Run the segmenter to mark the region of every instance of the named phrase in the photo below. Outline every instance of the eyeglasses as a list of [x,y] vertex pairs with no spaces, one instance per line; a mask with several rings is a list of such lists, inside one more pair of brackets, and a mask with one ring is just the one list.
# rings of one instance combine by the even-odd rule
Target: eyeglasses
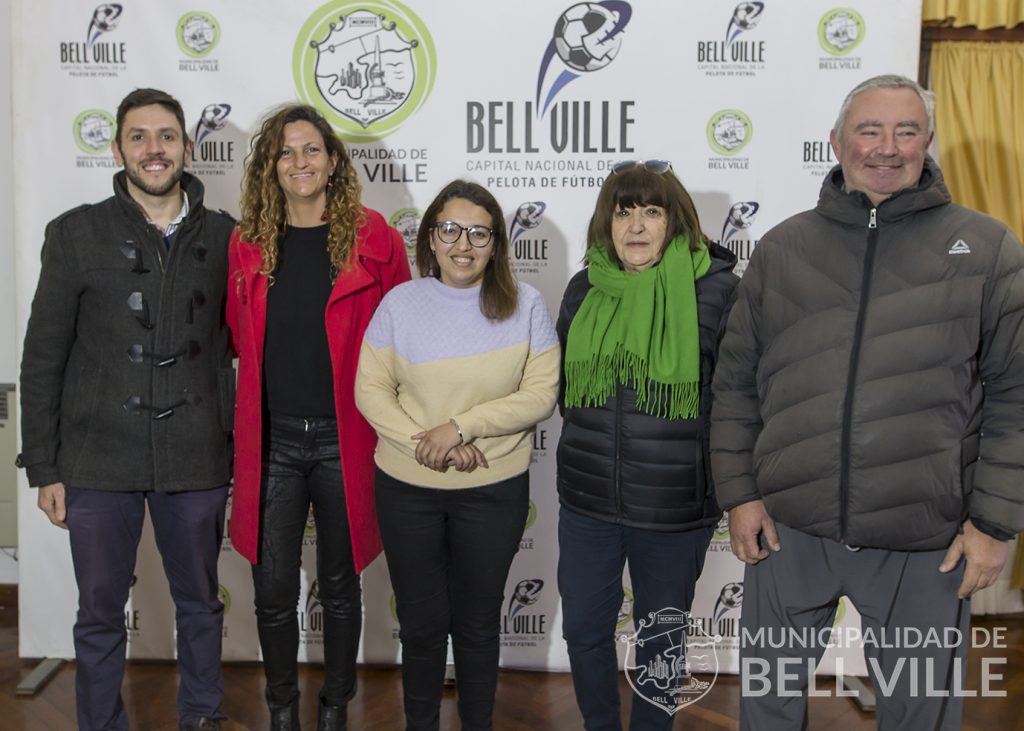
[[611,171],[616,174],[625,172],[641,166],[653,173],[658,174],[663,174],[673,169],[670,161],[657,159],[650,160],[625,160],[617,162],[612,166]]
[[473,248],[484,248],[490,243],[493,233],[493,229],[480,225],[463,226],[453,221],[448,220],[436,222],[433,226],[436,230],[436,235],[441,242],[451,246],[457,243],[463,232],[466,232],[467,240]]

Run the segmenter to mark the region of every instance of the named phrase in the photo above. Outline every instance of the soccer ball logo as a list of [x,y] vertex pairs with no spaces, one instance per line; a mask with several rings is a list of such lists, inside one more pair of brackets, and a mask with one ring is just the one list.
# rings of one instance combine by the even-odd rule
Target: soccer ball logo
[[[753,224],[760,206],[756,201],[744,201],[733,204],[728,213],[724,224],[720,242],[723,246],[728,243],[740,230],[749,229]],[[724,515],[722,520],[728,520]]]
[[544,581],[540,579],[527,579],[519,582],[515,588],[509,601],[508,612],[510,617],[515,616],[520,610],[537,602],[544,585]]
[[123,9],[122,5],[118,4],[101,4],[95,9],[91,23],[91,28],[95,28],[102,32],[108,32],[116,28]]
[[735,203],[730,209],[727,221],[728,225],[738,229],[747,229],[751,227],[754,222],[757,213],[759,209],[759,203],[752,201]]
[[203,110],[195,134],[197,144],[201,142],[207,136],[213,132],[223,129],[227,124],[227,119],[232,107],[228,104],[221,104],[211,104],[206,106]]
[[732,582],[723,586],[717,603],[731,609],[741,606],[743,594],[743,582]]
[[122,5],[118,4],[102,4],[97,6],[94,12],[87,31],[87,42],[90,47],[103,33],[111,31],[117,27],[119,19],[123,9]]
[[555,50],[564,63],[574,70],[586,72],[598,70],[608,65],[615,57],[621,45],[621,28],[616,30],[619,15],[596,3],[583,2],[570,7],[557,19],[554,30],[554,38]]
[[182,42],[197,54],[201,54],[211,48],[216,39],[216,30],[206,17],[199,15],[192,15],[186,19],[182,27]]
[[743,31],[751,30],[757,26],[764,8],[764,2],[741,2],[736,6],[732,20],[733,25]]
[[546,207],[546,203],[541,201],[524,202],[518,209],[514,221],[514,225],[527,229],[531,229],[535,228],[540,224]]

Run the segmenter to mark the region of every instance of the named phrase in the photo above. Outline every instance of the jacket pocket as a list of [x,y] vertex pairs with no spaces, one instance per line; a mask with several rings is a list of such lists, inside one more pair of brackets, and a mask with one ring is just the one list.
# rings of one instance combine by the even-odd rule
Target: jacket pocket
[[217,381],[219,412],[220,422],[223,430],[228,433],[233,431],[235,401],[236,397],[236,375],[233,367],[218,369]]
[[102,378],[102,371],[98,369],[84,368],[77,368],[65,386],[64,391],[68,399],[67,410],[67,417],[70,425],[78,426],[87,426],[96,407],[96,401],[99,384]]
[[961,492],[963,496],[969,495],[973,490],[973,478],[975,466],[979,457],[980,451],[980,434],[974,433],[965,437],[961,443]]

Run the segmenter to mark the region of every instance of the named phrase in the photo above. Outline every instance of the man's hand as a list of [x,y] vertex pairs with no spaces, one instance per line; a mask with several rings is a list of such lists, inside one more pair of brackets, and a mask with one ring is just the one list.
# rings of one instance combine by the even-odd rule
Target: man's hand
[[426,431],[415,434],[411,438],[418,442],[415,451],[415,456],[418,463],[436,471],[443,471],[446,467],[447,458],[450,451],[455,447],[462,443],[462,437],[456,427],[450,421]]
[[39,488],[37,505],[47,516],[51,523],[63,529],[67,529],[66,522],[65,487],[63,483],[53,483]]
[[957,594],[961,599],[970,597],[977,591],[993,584],[998,577],[1008,557],[1008,542],[999,540],[988,535],[977,529],[969,519],[963,524],[963,533],[957,536],[949,548],[939,568],[940,572],[947,573],[957,566],[962,557],[966,563],[964,577]]
[[778,552],[781,548],[774,522],[768,514],[762,500],[754,500],[737,506],[728,511],[731,543],[734,556],[745,563],[753,565],[769,556],[769,552],[759,547],[759,538],[762,532],[771,550]]

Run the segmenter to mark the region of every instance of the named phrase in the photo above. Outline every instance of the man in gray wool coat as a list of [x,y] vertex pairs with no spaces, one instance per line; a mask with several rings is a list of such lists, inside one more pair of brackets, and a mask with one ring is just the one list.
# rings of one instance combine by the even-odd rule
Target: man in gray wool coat
[[113,177],[113,197],[68,211],[47,225],[40,277],[25,338],[21,376],[23,449],[17,460],[38,492],[38,504],[52,523],[68,530],[80,602],[74,630],[78,727],[85,731],[129,728],[129,720],[120,694],[125,662],[126,635],[124,609],[134,578],[136,554],[147,504],[176,610],[179,684],[178,711],[181,729],[219,729],[224,684],[220,667],[223,606],[218,597],[217,569],[230,473],[230,436],[233,415],[234,376],[223,312],[227,274],[226,252],[233,219],[204,209],[202,183],[184,171],[192,152],[180,103],[160,90],[137,89],[120,102],[112,154],[123,170]]

